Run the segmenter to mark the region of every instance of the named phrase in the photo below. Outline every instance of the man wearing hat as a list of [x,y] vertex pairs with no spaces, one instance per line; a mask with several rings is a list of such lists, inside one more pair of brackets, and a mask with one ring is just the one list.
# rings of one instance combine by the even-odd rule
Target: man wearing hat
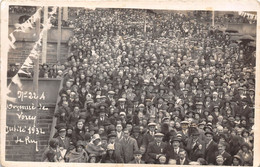
[[184,143],[185,146],[187,144],[187,140],[189,136],[189,132],[188,128],[189,126],[189,122],[187,121],[181,121],[181,129],[180,133],[182,136],[182,140]]
[[156,123],[152,122],[148,124],[148,131],[144,134],[143,139],[143,143],[141,144],[145,145],[146,149],[148,145],[148,144],[154,141],[154,136],[156,132],[155,133]]
[[249,113],[250,113],[251,110],[248,104],[248,102],[246,98],[245,98],[241,100],[238,105],[238,110],[237,108],[236,114],[240,115],[241,116],[245,116],[247,118]]
[[148,144],[147,151],[148,158],[147,159],[147,163],[154,164],[159,164],[159,157],[162,155],[166,155],[166,151],[167,145],[166,143],[162,142],[162,140],[164,136],[162,133],[156,133],[155,136],[155,140],[152,142]]
[[200,101],[196,103],[196,111],[195,112],[199,114],[201,117],[203,114],[203,103]]
[[198,158],[204,158],[205,148],[205,142],[199,138],[200,133],[199,132],[197,129],[193,129],[195,130],[191,133],[191,139],[190,137],[187,141],[187,144],[186,149],[190,158],[190,160],[195,161],[197,161]]
[[[215,157],[222,155],[220,156],[222,156],[224,161],[223,164],[224,165],[231,165],[232,161],[232,156],[225,150],[226,148],[226,144],[222,142],[219,142],[218,145],[218,149],[215,153]],[[216,162],[215,160],[215,164],[217,164]]]
[[139,104],[138,96],[136,96],[133,101],[133,111],[136,112],[138,110]]
[[126,113],[127,112],[127,108],[126,103],[125,105],[126,99],[124,98],[119,98],[118,100],[118,104],[116,105],[119,112],[120,113],[121,112],[125,112]]
[[245,91],[244,87],[240,86],[238,89],[238,94],[237,92],[233,98],[233,101],[239,102],[243,100],[242,99],[246,98],[246,97],[245,93],[244,95]]
[[129,133],[130,133],[128,129],[124,129],[124,136],[122,140],[119,142],[122,144],[123,150],[124,159],[124,163],[129,163],[134,157],[134,152],[138,150],[139,150],[137,143],[137,141],[133,138],[131,137]]
[[247,96],[248,101],[250,106],[254,106],[255,100],[255,91],[252,87],[251,89],[250,87],[249,92]]
[[179,158],[177,160],[176,164],[179,165],[189,165],[191,161],[188,159],[186,150],[181,148],[179,151]]
[[212,153],[215,153],[218,149],[217,143],[213,140],[213,136],[214,136],[212,132],[211,131],[207,131],[205,132],[206,140],[205,139],[206,145],[204,158],[208,163],[210,165],[214,165],[215,159],[215,155]]
[[62,123],[68,123],[69,120],[68,119],[71,112],[71,108],[70,110],[68,101],[63,101],[62,104],[63,105],[58,108],[58,112],[56,114],[55,112],[55,117],[57,117],[57,124]]
[[136,139],[139,149],[142,144],[143,140],[143,136],[140,132],[140,127],[139,126],[135,126],[133,129],[132,137],[135,139]]
[[162,109],[164,101],[164,98],[161,96],[157,98],[157,103],[156,107],[158,110]]
[[221,101],[218,96],[218,92],[214,91],[212,94],[212,101],[210,103],[211,109],[215,106],[220,106],[221,105]]
[[64,149],[65,150],[69,149],[70,145],[70,137],[69,139],[66,135],[66,126],[65,124],[61,126],[58,126],[60,127],[56,130],[58,131],[58,135],[57,139],[59,140],[59,146],[62,151]]
[[114,96],[115,92],[111,90],[109,92],[108,90],[108,95],[106,99],[105,103],[108,104],[109,107],[112,103],[116,103],[115,102]]
[[114,150],[115,158],[116,163],[123,163],[124,161],[124,155],[123,148],[120,142],[116,142],[116,133],[113,133],[113,132],[109,134],[108,137],[108,145],[113,145],[115,152]]
[[134,160],[133,160],[128,163],[133,164],[145,164],[145,163],[142,159],[142,154],[140,150],[138,150],[134,152]]
[[180,147],[180,139],[177,137],[173,136],[170,142],[171,142],[171,145],[167,145],[169,146],[166,149],[166,153],[167,161],[168,163],[171,159],[175,159],[175,160],[179,159],[179,152],[181,148]]
[[59,149],[58,148],[59,143],[58,139],[54,138],[50,139],[48,147],[45,149],[41,158],[41,161],[44,162],[59,162],[63,160],[63,157],[62,157]]
[[186,88],[184,89],[183,89],[181,94],[180,94],[179,98],[185,101],[188,101],[188,94],[189,90]]
[[17,73],[18,71],[14,63],[12,63],[11,65],[10,63],[10,68],[7,72],[7,77],[14,77]]
[[98,123],[99,127],[100,125],[104,125],[105,122],[108,121],[108,117],[106,115],[106,110],[105,109],[106,105],[105,104],[101,104],[100,107],[99,114]]
[[170,83],[173,83],[175,85],[176,84],[176,80],[175,73],[171,71],[170,71],[168,76],[165,78],[164,83],[164,84],[169,86]]

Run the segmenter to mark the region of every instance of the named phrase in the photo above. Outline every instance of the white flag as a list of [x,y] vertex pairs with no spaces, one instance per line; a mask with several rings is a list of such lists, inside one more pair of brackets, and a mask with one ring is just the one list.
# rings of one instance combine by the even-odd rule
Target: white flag
[[14,103],[16,103],[16,98],[7,96],[7,101]]
[[20,89],[22,89],[22,84],[18,75],[18,73],[12,78],[12,82],[16,84],[19,88]]

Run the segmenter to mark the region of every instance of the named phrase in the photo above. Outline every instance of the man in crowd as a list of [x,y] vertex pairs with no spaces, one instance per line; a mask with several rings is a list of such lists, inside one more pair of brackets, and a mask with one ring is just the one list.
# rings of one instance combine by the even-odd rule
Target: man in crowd
[[[173,11],[168,13],[157,13],[144,10],[122,9],[102,9],[90,10],[80,9],[78,17],[73,23],[75,33],[68,42],[71,52],[64,66],[64,85],[59,94],[61,98],[59,112],[55,113],[60,123],[68,123],[68,116],[74,114],[72,122],[83,119],[82,123],[84,127],[92,127],[85,131],[73,125],[74,132],[71,136],[75,145],[79,139],[84,140],[85,133],[90,134],[91,141],[87,143],[88,153],[90,148],[100,150],[95,153],[90,151],[92,156],[97,160],[107,152],[100,144],[98,132],[105,141],[108,137],[108,143],[114,145],[115,162],[120,163],[141,163],[138,152],[139,148],[142,154],[141,158],[145,163],[166,164],[189,164],[189,160],[204,162],[211,164],[221,164],[230,165],[232,156],[236,155],[243,140],[253,146],[253,138],[254,96],[254,76],[254,63],[249,61],[241,63],[239,57],[250,57],[255,55],[255,49],[242,42],[234,47],[233,41],[229,39],[231,34],[213,29],[201,20],[209,18],[201,12],[184,14]],[[248,129],[250,134],[244,136],[240,134],[244,129]],[[236,75],[250,70],[251,76]],[[232,63],[236,68],[232,71]],[[162,142],[164,136],[166,143]],[[254,148],[250,147],[249,153]]]

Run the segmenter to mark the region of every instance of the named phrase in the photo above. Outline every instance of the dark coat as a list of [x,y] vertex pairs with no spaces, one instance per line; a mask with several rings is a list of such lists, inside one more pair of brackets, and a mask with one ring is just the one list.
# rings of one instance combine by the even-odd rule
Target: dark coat
[[148,145],[148,144],[154,141],[154,137],[151,135],[149,131],[148,131],[144,134],[143,139],[142,145],[145,145],[146,149]]
[[166,155],[167,144],[163,142],[162,141],[159,147],[156,142],[157,141],[152,141],[154,142],[149,143],[147,149],[148,158],[147,162],[150,163],[154,163],[159,164],[159,160],[157,158],[156,160],[156,156],[159,154],[163,154]]
[[[187,142],[187,146],[186,149],[188,153],[190,160],[195,161],[197,161],[198,158],[202,158],[204,157],[205,149],[205,142],[200,139],[198,139],[194,147],[193,146],[192,148],[193,144],[192,138],[189,138]],[[202,148],[201,149],[199,148],[200,146],[200,144]]]
[[123,163],[124,161],[124,153],[122,145],[118,142],[117,141],[114,145],[115,153],[114,152],[115,155],[116,163]]
[[172,145],[168,144],[167,148],[166,149],[166,155],[167,161],[168,163],[169,159],[175,159],[175,160],[179,159],[179,152],[175,153],[177,152],[174,152],[174,149]]
[[138,146],[140,149],[141,144],[142,146],[143,140],[143,135],[142,134],[138,134],[140,135],[136,138],[133,136],[131,136],[135,139],[136,139]]
[[116,163],[116,159],[115,154],[112,154],[111,158],[108,153],[106,154],[103,156],[102,155],[101,163]]
[[134,159],[134,151],[135,151],[139,150],[137,142],[134,138],[130,137],[129,138],[128,142],[124,137],[120,142],[122,145],[124,157],[124,163],[128,163],[132,160]]
[[72,141],[75,146],[78,140],[80,140],[84,141],[85,137],[85,132],[83,128],[83,131],[80,131],[80,130],[76,128],[77,129],[73,130],[72,135]]
[[[225,151],[222,155],[224,159],[224,161],[223,165],[228,165],[229,167],[232,163],[232,157],[229,153]],[[215,157],[217,157],[219,155],[220,155],[218,151],[216,152],[215,153]],[[216,158],[215,159],[215,164],[218,164],[216,162]]]
[[144,164],[146,163],[142,160],[139,162],[138,162],[134,160],[133,160],[128,163],[130,164]]
[[204,158],[208,163],[209,164],[214,164],[214,163],[216,159],[215,155],[212,153],[215,153],[218,149],[217,142],[216,144],[213,140],[205,150],[205,154]]
[[179,159],[176,160],[176,164],[179,165],[189,165],[190,161],[191,160],[188,160],[187,158],[185,159],[183,164],[181,164],[181,160]]
[[60,136],[56,138],[59,140],[59,147],[62,147],[67,150],[70,146],[70,138],[66,137],[65,138],[63,141]]

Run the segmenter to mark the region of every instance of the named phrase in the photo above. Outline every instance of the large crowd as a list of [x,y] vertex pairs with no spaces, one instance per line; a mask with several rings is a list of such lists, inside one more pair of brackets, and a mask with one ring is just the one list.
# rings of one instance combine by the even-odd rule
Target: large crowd
[[[59,162],[109,163],[125,163],[199,165],[225,165],[242,166],[253,165],[255,70],[255,48],[248,46],[246,40],[234,45],[229,34],[218,31],[209,25],[180,13],[174,12],[160,13],[152,11],[146,12],[145,17],[139,17],[145,10],[125,9],[102,9],[90,10],[82,9],[74,22],[74,33],[69,42],[72,51],[64,64],[56,64],[51,67],[43,65],[39,74],[44,77],[63,78],[63,87],[59,93],[60,97],[59,107],[55,115],[57,119],[57,132],[49,142],[49,146],[44,152],[42,161]],[[51,68],[53,73],[49,73]]]

